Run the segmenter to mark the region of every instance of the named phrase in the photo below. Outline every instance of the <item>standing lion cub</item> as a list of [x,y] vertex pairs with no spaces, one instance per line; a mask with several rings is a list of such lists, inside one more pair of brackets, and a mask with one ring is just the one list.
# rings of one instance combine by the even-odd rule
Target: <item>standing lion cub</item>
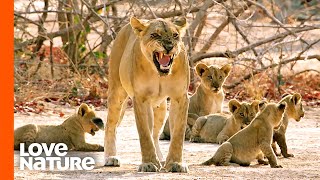
[[46,144],[55,143],[66,143],[68,150],[87,151],[103,151],[104,147],[100,145],[96,144],[90,144],[85,142],[85,133],[89,133],[94,136],[97,130],[105,128],[103,122],[100,118],[96,117],[94,110],[89,107],[88,105],[83,103],[80,106],[76,114],[73,115],[66,119],[62,124],[58,125],[40,125],[30,124],[17,128],[14,132],[14,149],[19,151],[20,147],[20,143],[25,143],[26,148],[33,143],[48,143]]
[[241,102],[241,103],[234,99],[229,101],[229,110],[232,114],[231,115],[219,114],[213,114],[206,116],[199,117],[192,128],[191,138],[190,140],[191,142],[208,143],[217,143],[221,144],[230,138],[234,134],[249,124],[259,111],[259,105],[260,101],[254,100],[251,104],[246,102]]
[[268,158],[269,163],[272,168],[281,168],[282,166],[277,164],[277,159],[272,149],[271,145],[273,133],[274,128],[278,128],[281,124],[286,105],[285,101],[277,104],[269,103],[257,116],[249,125],[234,135],[220,146],[213,157],[202,164],[209,165],[214,164],[218,166],[223,165],[228,165],[229,162],[236,163],[242,166],[249,166],[252,161],[260,157],[261,161],[261,152]]
[[[213,65],[209,66],[202,63],[196,64],[196,71],[197,75],[201,78],[201,83],[194,94],[191,96],[190,101],[188,112],[188,118],[185,136],[185,140],[189,140],[191,135],[191,129],[198,117],[203,116],[210,114],[222,112],[222,106],[224,99],[224,92],[222,87],[231,70],[231,65],[227,64],[219,68],[219,67]],[[170,136],[169,121],[167,120],[162,133],[160,137],[161,140],[169,140]]]

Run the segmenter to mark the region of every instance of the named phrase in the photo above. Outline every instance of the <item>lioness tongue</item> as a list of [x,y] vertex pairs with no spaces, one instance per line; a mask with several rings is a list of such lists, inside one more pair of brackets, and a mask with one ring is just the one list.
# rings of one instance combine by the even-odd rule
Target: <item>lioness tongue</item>
[[170,60],[170,56],[166,55],[162,55],[164,56],[161,58],[159,58],[159,64],[163,66],[167,66],[169,64]]

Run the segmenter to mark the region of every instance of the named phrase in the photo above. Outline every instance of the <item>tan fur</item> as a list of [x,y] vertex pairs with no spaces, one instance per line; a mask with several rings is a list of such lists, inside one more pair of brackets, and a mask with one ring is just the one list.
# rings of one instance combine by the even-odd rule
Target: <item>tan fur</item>
[[[189,101],[187,97],[187,91],[189,84],[189,66],[184,46],[181,38],[186,21],[185,17],[172,22],[161,19],[148,20],[139,20],[132,17],[129,24],[122,28],[115,39],[111,53],[111,57],[109,68],[108,114],[105,138],[105,166],[119,166],[120,162],[116,154],[116,129],[121,121],[125,108],[126,101],[130,96],[133,101],[136,122],[139,135],[142,159],[142,163],[139,167],[138,171],[149,172],[159,171],[161,167],[160,160],[162,160],[162,155],[159,146],[159,139],[160,131],[163,127],[166,113],[167,98],[170,97],[171,102],[169,115],[170,123],[170,130],[173,134],[165,164],[165,170],[175,172],[186,172],[188,167],[182,164],[182,159],[183,141],[187,120],[187,113]],[[161,65],[162,59],[174,55],[166,69]],[[163,54],[163,58],[159,56]]]
[[[224,99],[223,85],[231,70],[231,65],[227,64],[219,68],[219,67],[211,65],[212,66],[208,66],[202,63],[198,63],[196,67],[196,74],[201,78],[201,83],[194,94],[191,96],[190,101],[188,112],[188,118],[185,136],[185,140],[189,140],[191,135],[191,131],[192,127],[197,119],[201,116],[210,115],[208,114],[218,113],[222,112],[222,107]],[[169,122],[167,119],[162,135],[161,133],[160,139],[170,139]]]
[[[298,93],[294,93],[293,95],[288,95],[284,96],[281,102],[286,102],[287,106],[286,110],[285,111],[283,119],[282,124],[279,129],[275,130],[274,133],[273,138],[273,142],[272,146],[275,153],[280,156],[281,154],[286,158],[295,156],[292,154],[288,154],[285,134],[288,126],[289,120],[291,118],[299,122],[304,115],[304,110],[302,106],[301,97],[302,96]],[[278,154],[277,152],[276,143],[280,146],[281,153]]]
[[190,140],[191,142],[208,143],[217,143],[221,144],[231,137],[234,134],[249,124],[259,111],[259,101],[254,101],[250,104],[246,102],[241,103],[234,99],[229,101],[229,110],[232,114],[231,115],[221,114],[213,114],[205,116],[198,118],[195,124],[192,128],[191,138]]
[[235,134],[229,139],[220,146],[213,157],[207,161],[202,164],[209,165],[213,164],[218,165],[228,165],[230,162],[239,164],[243,166],[249,166],[251,162],[255,159],[259,158],[261,160],[263,156],[262,153],[267,157],[271,167],[276,168],[283,167],[277,164],[277,159],[271,147],[272,136],[274,128],[278,128],[281,124],[282,119],[286,106],[284,102],[276,104],[270,102],[257,116],[249,125]]
[[62,124],[58,125],[40,125],[30,124],[17,128],[14,132],[14,149],[18,151],[20,147],[20,143],[25,143],[26,148],[32,143],[47,143],[48,145],[51,143],[65,143],[68,147],[69,150],[86,151],[102,151],[104,150],[103,146],[96,144],[90,144],[85,142],[85,133],[90,133],[91,135],[95,135],[95,131],[97,131],[104,128],[103,123],[101,119],[96,117],[95,113],[93,109],[89,108],[87,104],[81,104],[76,114],[73,115],[66,119]]

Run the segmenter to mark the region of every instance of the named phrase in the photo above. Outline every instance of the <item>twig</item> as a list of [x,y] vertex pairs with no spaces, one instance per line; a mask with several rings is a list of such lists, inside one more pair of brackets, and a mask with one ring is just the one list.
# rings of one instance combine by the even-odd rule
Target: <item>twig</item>
[[[197,54],[191,58],[194,63],[203,59],[213,57],[228,57],[233,58],[242,53],[252,49],[252,48],[268,43],[277,39],[280,39],[290,35],[290,32],[284,32],[279,34],[278,34],[264,39],[253,43],[249,45],[233,51],[217,52],[202,54]],[[305,27],[303,28],[293,30],[293,32],[297,33],[305,31],[307,31],[315,29],[320,29],[316,27]]]
[[[244,0],[246,1],[252,4],[253,4],[263,10],[264,13],[271,19],[281,27],[287,31],[292,35],[298,38],[298,37],[294,32],[287,28],[276,18],[262,5],[260,3],[250,0]],[[309,45],[308,42],[307,42],[303,39],[300,37],[299,39],[304,43],[308,45]]]
[[53,49],[53,40],[50,40],[50,58],[51,72],[52,79],[54,79],[54,75],[53,60],[53,54],[52,49],[53,51],[52,47]]
[[158,18],[155,14],[146,0],[143,0],[143,1],[146,5],[151,13],[154,19]]

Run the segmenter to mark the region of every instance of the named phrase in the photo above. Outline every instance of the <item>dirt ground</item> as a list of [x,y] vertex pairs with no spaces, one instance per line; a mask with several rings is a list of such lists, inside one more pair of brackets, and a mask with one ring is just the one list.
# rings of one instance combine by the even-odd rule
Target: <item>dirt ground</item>
[[[133,109],[128,109],[122,122],[118,129],[118,139],[117,144],[118,154],[121,159],[121,167],[103,167],[103,152],[69,152],[67,156],[79,156],[81,157],[90,156],[95,158],[96,164],[94,169],[90,171],[60,171],[56,170],[52,171],[47,170],[45,171],[20,170],[19,165],[19,151],[15,151],[14,156],[15,165],[14,170],[15,179],[110,179],[190,179],[286,179],[320,179],[320,108],[315,108],[305,107],[306,112],[304,118],[299,123],[291,120],[287,132],[287,141],[289,153],[293,153],[295,157],[286,159],[282,157],[278,158],[278,163],[282,165],[283,169],[272,169],[268,166],[257,165],[255,161],[248,167],[231,166],[227,167],[205,166],[198,165],[213,156],[219,145],[206,143],[202,144],[196,144],[185,141],[183,153],[184,159],[189,166],[189,173],[168,173],[164,172],[152,173],[138,173],[137,169],[141,161],[139,141],[134,118]],[[59,124],[68,116],[72,114],[76,110],[60,106],[54,109],[62,111],[66,115],[61,119],[58,114],[48,112],[40,115],[34,114],[27,115],[19,113],[15,113],[14,126],[16,128],[29,123],[42,124]],[[87,142],[96,143],[103,145],[104,131],[99,131],[95,136],[87,135],[86,138]],[[169,141],[160,141],[161,150],[164,155],[168,154]],[[102,119],[106,119],[107,114],[106,110],[97,111],[97,113]]]

